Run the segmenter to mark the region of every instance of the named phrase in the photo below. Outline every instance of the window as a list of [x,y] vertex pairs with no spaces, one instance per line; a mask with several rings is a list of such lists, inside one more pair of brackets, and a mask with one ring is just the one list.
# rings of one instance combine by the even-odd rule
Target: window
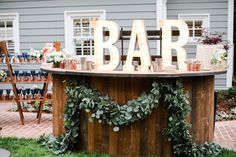
[[5,40],[7,43],[9,53],[18,53],[19,51],[19,21],[18,14],[14,13],[10,13],[8,14],[0,14],[0,40]]
[[179,19],[184,20],[188,26],[189,28],[189,33],[190,39],[189,37],[189,42],[197,42],[197,41],[202,34],[202,29],[204,28],[208,28],[209,30],[210,25],[209,14],[179,14]]
[[99,11],[81,11],[65,12],[65,48],[69,50],[71,52],[76,55],[83,56],[93,56],[94,54],[94,31],[90,24],[91,20],[98,20],[105,19],[105,12],[106,11],[103,10]]

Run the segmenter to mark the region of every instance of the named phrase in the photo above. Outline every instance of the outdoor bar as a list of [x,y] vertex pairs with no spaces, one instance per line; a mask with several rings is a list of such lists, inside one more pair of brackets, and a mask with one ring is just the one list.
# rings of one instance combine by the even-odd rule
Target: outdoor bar
[[[196,138],[196,142],[199,143],[212,142],[214,133],[214,75],[225,73],[226,71],[193,72],[175,72],[171,73],[161,72],[148,72],[144,73],[140,72],[134,72],[130,73],[124,72],[80,71],[66,70],[55,68],[42,68],[42,70],[52,74],[53,78],[53,134],[57,136],[62,134],[64,131],[64,110],[66,102],[66,95],[64,91],[67,85],[64,81],[69,80],[79,80],[83,79],[88,80],[89,84],[99,90],[103,94],[111,97],[120,104],[125,103],[129,100],[135,99],[143,92],[150,88],[153,81],[174,83],[178,79],[183,79],[184,90],[189,93],[189,101],[192,108],[191,115],[186,119],[192,126],[192,135]],[[163,156],[167,156],[171,154],[171,143],[169,142],[167,137],[162,135],[162,129],[167,127],[168,119],[167,121],[168,113],[165,104],[160,101],[158,108],[151,113],[146,119],[139,121],[127,126],[122,126],[119,132],[114,132],[112,126],[100,124],[95,120],[91,122],[88,121],[90,113],[87,113],[83,111],[80,117],[80,129],[77,148],[81,151],[90,152],[108,153],[117,156],[140,156],[152,154]]]
[[[209,66],[210,58],[214,50],[207,56],[200,54],[201,62],[197,59],[187,59],[186,51],[183,47],[188,40],[189,33],[186,23],[176,20],[168,20],[160,21],[162,29],[154,31],[146,31],[143,20],[134,20],[133,24],[132,31],[123,31],[115,22],[109,21],[93,21],[92,24],[94,28],[94,56],[93,61],[87,60],[86,56],[79,58],[76,62],[76,58],[65,59],[59,63],[55,64],[56,57],[64,56],[61,52],[55,52],[46,54],[46,60],[53,58],[53,63],[44,63],[40,69],[46,72],[52,74],[53,92],[52,102],[53,106],[53,133],[55,137],[61,136],[61,137],[72,142],[77,149],[81,151],[95,153],[106,153],[117,156],[144,156],[149,155],[170,156],[178,150],[173,145],[179,147],[182,143],[184,149],[193,151],[195,141],[197,144],[212,143],[214,132],[214,76],[220,74],[226,73],[225,65]],[[148,40],[160,40],[160,56],[151,56],[149,51]],[[87,86],[78,85],[68,93],[66,89],[70,88],[70,81],[79,82],[86,82]],[[127,55],[124,55],[123,40],[129,40],[129,46]],[[121,40],[121,54],[115,44],[119,40]],[[173,35],[178,35],[178,41],[174,42],[172,40]],[[171,55],[174,48],[177,53],[176,58]],[[178,28],[178,31],[172,31],[173,26]],[[192,108],[189,116],[189,111],[189,104]],[[190,129],[185,121],[192,125]],[[105,53],[104,49],[108,49],[109,53]],[[76,119],[69,119],[75,115]],[[79,125],[79,129],[72,130]],[[74,139],[66,139],[67,136]],[[105,27],[108,31],[104,32]]]

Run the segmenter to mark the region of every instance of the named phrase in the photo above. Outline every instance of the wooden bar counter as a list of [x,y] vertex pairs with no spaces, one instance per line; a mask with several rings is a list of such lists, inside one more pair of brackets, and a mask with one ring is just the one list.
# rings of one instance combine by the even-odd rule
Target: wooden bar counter
[[[141,93],[150,89],[153,82],[165,82],[174,83],[177,79],[181,78],[183,81],[185,91],[189,93],[189,101],[192,108],[192,111],[187,120],[192,124],[192,134],[197,143],[212,142],[213,138],[214,116],[214,75],[225,73],[227,71],[212,71],[190,72],[149,72],[145,73],[135,72],[130,73],[119,71],[108,72],[88,71],[78,71],[58,69],[42,68],[42,70],[52,74],[53,78],[53,135],[60,135],[64,132],[63,121],[64,106],[66,101],[66,96],[64,92],[66,85],[63,81],[68,80],[72,80],[85,79],[94,87],[102,93],[111,97],[120,104],[123,104],[132,99],[136,99]],[[162,156],[167,156],[171,154],[171,144],[165,135],[162,135],[161,130],[167,127],[167,122],[168,112],[163,102],[160,102],[158,108],[151,113],[146,119],[133,123],[130,125],[120,127],[120,132],[114,132],[112,127],[106,125],[100,124],[95,120],[92,122],[88,122],[88,114],[83,111],[80,118],[80,135],[78,141],[78,150],[88,152],[108,153],[117,156],[143,156],[151,154]]]

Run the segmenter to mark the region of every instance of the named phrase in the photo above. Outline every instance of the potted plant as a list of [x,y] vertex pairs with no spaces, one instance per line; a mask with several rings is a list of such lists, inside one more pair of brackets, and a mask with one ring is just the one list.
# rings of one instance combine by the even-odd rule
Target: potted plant
[[60,51],[58,52],[54,51],[50,53],[48,53],[45,55],[45,59],[47,63],[52,63],[52,64],[54,68],[59,67],[61,61],[64,61],[66,57],[65,53],[64,53]]
[[40,62],[40,59],[42,56],[41,52],[33,49],[31,48],[29,53],[31,57],[31,58],[35,60],[37,64]]
[[5,81],[6,73],[6,72],[2,70],[0,70],[0,81],[1,83],[4,79]]
[[215,70],[224,70],[226,67],[227,55],[227,51],[224,49],[220,49],[216,50],[211,59],[212,69]]
[[220,49],[229,49],[229,43],[223,43],[223,39],[222,38],[224,34],[225,33],[217,32],[211,32],[207,29],[203,29],[201,38],[198,41],[197,49],[196,58],[202,61],[202,63],[205,69],[211,69],[211,61],[212,57],[217,50]]

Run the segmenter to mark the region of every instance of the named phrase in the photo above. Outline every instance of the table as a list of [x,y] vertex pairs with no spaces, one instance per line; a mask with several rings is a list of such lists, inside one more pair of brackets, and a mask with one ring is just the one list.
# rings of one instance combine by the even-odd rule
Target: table
[[[197,143],[212,142],[214,130],[214,75],[226,73],[226,71],[211,71],[189,72],[174,71],[170,72],[134,72],[112,71],[108,72],[100,71],[83,71],[69,70],[54,68],[42,68],[40,69],[52,74],[53,82],[53,134],[57,136],[62,134],[64,131],[63,122],[64,106],[66,101],[66,97],[64,90],[67,85],[63,82],[66,80],[73,80],[86,79],[90,85],[96,88],[105,95],[109,95],[120,104],[126,103],[129,100],[137,98],[140,94],[150,88],[153,81],[173,83],[178,79],[183,79],[184,90],[189,93],[189,101],[192,108],[192,111],[187,120],[192,126],[191,132]],[[146,119],[139,121],[127,126],[122,126],[119,132],[114,132],[112,127],[106,125],[100,124],[94,120],[91,124],[88,120],[89,115],[83,111],[81,112],[80,135],[78,141],[78,150],[88,152],[108,153],[113,155],[124,156],[136,156],[152,154],[163,156],[170,155],[171,153],[171,145],[166,136],[162,135],[161,130],[167,126],[167,122],[168,113],[164,103],[162,101],[156,110],[153,111]]]

